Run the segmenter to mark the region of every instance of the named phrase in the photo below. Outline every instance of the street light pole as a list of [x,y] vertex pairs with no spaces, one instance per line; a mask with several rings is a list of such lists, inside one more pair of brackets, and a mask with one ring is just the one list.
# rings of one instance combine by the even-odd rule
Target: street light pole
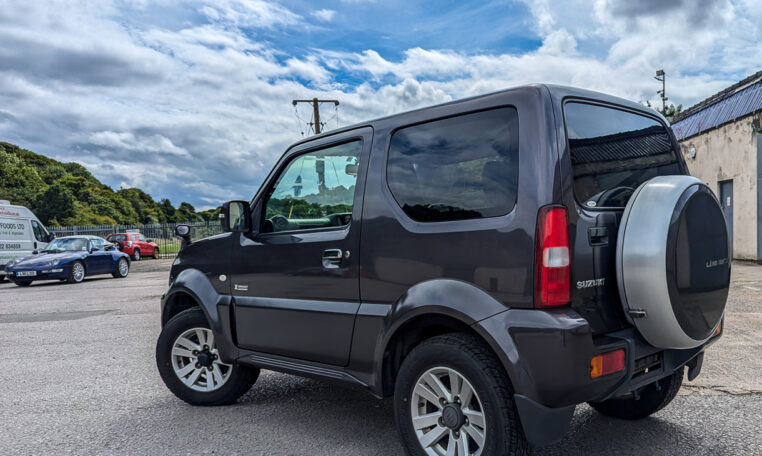
[[653,78],[658,81],[662,82],[662,90],[655,92],[661,96],[663,106],[662,113],[666,113],[666,101],[669,99],[666,96],[666,75],[663,69],[661,69],[656,71],[656,76]]

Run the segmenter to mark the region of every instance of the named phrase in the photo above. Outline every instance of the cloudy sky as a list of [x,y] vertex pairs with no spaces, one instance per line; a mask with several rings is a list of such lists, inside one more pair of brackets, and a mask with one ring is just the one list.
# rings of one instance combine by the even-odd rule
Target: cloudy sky
[[201,208],[216,206],[225,200],[250,197],[288,144],[300,138],[310,115],[307,105],[294,112],[292,98],[333,97],[342,101],[337,113],[331,105],[321,111],[330,128],[414,108],[531,82],[559,83],[604,91],[638,101],[656,101],[659,84],[652,77],[657,68],[666,70],[670,101],[690,105],[762,68],[762,2],[755,0],[537,0],[415,2],[410,0],[325,0],[321,2],[237,0],[119,0],[19,2],[0,0],[0,139],[64,161],[80,162],[113,188],[138,186],[157,198],[169,197],[175,204],[185,200]]

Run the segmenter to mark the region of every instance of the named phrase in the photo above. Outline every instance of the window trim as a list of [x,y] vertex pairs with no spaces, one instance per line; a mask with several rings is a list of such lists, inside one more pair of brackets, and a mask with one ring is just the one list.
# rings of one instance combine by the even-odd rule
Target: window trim
[[[251,205],[254,209],[256,200],[261,200],[261,206],[260,221],[258,229],[257,237],[266,238],[270,238],[282,235],[289,235],[315,233],[331,231],[344,231],[348,232],[354,218],[356,206],[355,202],[358,200],[359,180],[359,167],[362,166],[363,153],[365,152],[366,142],[364,135],[354,135],[346,137],[342,137],[331,142],[323,143],[302,149],[297,149],[298,145],[287,151],[280,166],[275,166],[274,171],[266,182],[266,188],[264,192],[259,192],[261,197],[253,199]],[[326,227],[312,228],[301,230],[289,230],[265,233],[261,231],[266,219],[267,203],[271,197],[279,178],[290,165],[293,161],[306,154],[357,141],[361,144],[359,157],[358,158],[358,179],[356,180],[352,206],[352,218],[348,224],[335,227]]]
[[[478,221],[498,221],[510,217],[514,214],[519,203],[519,192],[521,176],[521,145],[520,141],[521,121],[518,107],[512,104],[500,104],[483,108],[460,112],[448,115],[434,117],[419,121],[396,126],[387,134],[386,139],[385,153],[383,171],[384,189],[391,201],[395,213],[404,217],[405,221],[419,227],[428,227],[453,228],[447,231],[475,231],[472,224]],[[451,220],[429,221],[422,221],[411,218],[400,204],[389,184],[388,173],[388,164],[393,136],[400,130],[439,121],[463,116],[497,110],[506,108],[513,109],[516,115],[517,127],[516,143],[518,147],[516,164],[517,170],[516,189],[516,195],[513,206],[510,211],[505,214],[489,217],[471,218]],[[463,229],[466,224],[471,224],[470,229]],[[476,228],[479,229],[489,229],[493,226]]]
[[646,111],[638,110],[630,107],[608,102],[580,97],[572,96],[563,98],[561,107],[562,123],[564,135],[565,154],[568,161],[569,178],[571,183],[572,194],[577,207],[582,208],[586,211],[599,212],[622,212],[626,207],[610,206],[597,206],[589,207],[579,200],[577,194],[574,184],[574,174],[571,162],[571,148],[569,142],[569,135],[567,130],[566,113],[566,104],[572,103],[584,104],[617,110],[651,119],[655,121],[665,129],[672,145],[672,151],[675,157],[675,160],[682,173],[687,174],[684,163],[681,159],[681,155],[675,151],[675,147],[679,147],[670,126],[664,123],[659,116]]

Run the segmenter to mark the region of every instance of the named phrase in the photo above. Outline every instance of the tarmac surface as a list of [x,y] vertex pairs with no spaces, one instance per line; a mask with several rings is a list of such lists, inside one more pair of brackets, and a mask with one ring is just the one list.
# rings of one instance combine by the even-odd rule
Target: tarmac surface
[[[283,374],[264,372],[252,389],[235,405],[224,407],[192,407],[175,398],[159,379],[154,360],[155,342],[160,331],[159,298],[166,288],[170,260],[145,260],[134,264],[128,279],[118,280],[106,275],[87,279],[82,284],[36,283],[25,289],[3,281],[0,288],[0,455],[55,454],[181,455],[194,454],[249,455],[402,455],[394,423],[391,400],[378,400],[364,392]],[[669,455],[762,455],[762,266],[734,262],[732,286],[727,309],[724,336],[706,352],[702,374],[693,382],[686,382],[673,404],[651,417],[635,423],[602,417],[585,405],[578,407],[571,426],[562,443],[532,451],[539,456],[560,454]]]

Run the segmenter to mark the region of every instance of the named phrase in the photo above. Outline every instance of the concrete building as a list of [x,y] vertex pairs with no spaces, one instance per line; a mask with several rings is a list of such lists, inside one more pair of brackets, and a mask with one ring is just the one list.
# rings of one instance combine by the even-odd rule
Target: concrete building
[[733,257],[739,259],[762,261],[762,71],[755,74],[687,109],[673,119],[672,128],[680,143],[683,154],[691,174],[708,183],[720,199],[731,236]]

